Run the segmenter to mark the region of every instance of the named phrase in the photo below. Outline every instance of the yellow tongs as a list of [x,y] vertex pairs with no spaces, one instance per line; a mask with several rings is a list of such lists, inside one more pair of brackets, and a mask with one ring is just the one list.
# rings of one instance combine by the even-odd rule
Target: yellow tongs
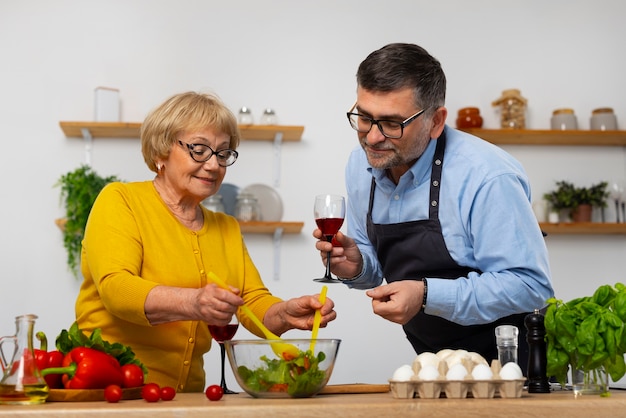
[[[276,355],[288,361],[299,356],[300,349],[294,345],[280,342],[275,342],[269,344]],[[268,340],[281,340],[281,338],[270,331],[263,323],[246,305],[242,305],[240,308],[243,313],[250,318],[253,322],[263,333]],[[220,278],[212,272],[209,272],[208,275],[211,281],[212,281],[220,287],[226,290],[231,291],[230,287]]]
[[[312,354],[314,354],[314,350],[320,325],[321,319],[321,309],[317,309],[314,316],[314,322],[312,330],[312,339],[310,345],[310,350]],[[321,290],[319,298],[319,302],[323,305],[325,303],[327,291],[327,287],[328,286],[324,285]]]

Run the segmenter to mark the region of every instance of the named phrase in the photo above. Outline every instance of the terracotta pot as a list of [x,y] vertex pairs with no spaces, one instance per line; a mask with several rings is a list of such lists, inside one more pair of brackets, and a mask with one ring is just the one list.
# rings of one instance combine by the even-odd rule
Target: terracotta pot
[[592,215],[592,205],[588,204],[582,204],[575,208],[572,212],[572,220],[575,222],[590,222]]

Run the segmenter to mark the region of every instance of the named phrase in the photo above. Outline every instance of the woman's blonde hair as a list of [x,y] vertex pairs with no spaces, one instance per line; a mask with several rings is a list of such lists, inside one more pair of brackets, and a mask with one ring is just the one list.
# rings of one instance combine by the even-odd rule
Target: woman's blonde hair
[[164,159],[168,157],[173,144],[179,139],[179,135],[186,131],[193,131],[209,127],[230,137],[229,148],[236,149],[239,144],[240,136],[236,117],[222,102],[216,95],[191,92],[187,92],[172,96],[149,114],[142,124],[140,134],[143,158],[151,171],[157,172],[156,162],[160,159]]

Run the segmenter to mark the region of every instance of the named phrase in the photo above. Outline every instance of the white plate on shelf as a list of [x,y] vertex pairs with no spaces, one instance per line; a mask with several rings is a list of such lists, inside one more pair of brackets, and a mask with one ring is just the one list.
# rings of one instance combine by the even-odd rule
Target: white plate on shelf
[[253,195],[258,201],[261,211],[261,221],[277,222],[282,220],[283,212],[283,205],[282,200],[278,192],[273,187],[263,184],[252,184],[241,190],[241,193],[248,193]]
[[227,183],[222,183],[218,192],[222,197],[225,213],[234,216],[234,211],[237,197],[240,192],[239,187],[233,184]]

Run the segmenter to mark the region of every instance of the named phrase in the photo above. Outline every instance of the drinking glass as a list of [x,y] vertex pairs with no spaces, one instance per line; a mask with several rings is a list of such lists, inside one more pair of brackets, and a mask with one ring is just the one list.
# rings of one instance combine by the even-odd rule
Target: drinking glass
[[[624,184],[621,180],[617,180],[611,182],[609,186],[609,194],[611,199],[613,199],[615,205],[616,219],[616,223],[620,223],[620,202],[625,198],[623,197],[624,191]],[[621,222],[625,222],[624,216],[622,215]],[[622,205],[624,204],[622,201]]]
[[236,394],[237,392],[228,389],[225,380],[225,348],[223,342],[232,339],[238,329],[239,323],[236,315],[233,315],[229,324],[224,326],[208,325],[208,328],[214,340],[218,342],[220,347],[221,361],[221,381],[220,385],[224,394]]
[[[345,206],[345,200],[343,196],[326,194],[316,196],[314,206],[314,216],[317,225],[328,242],[332,242],[332,239],[342,226],[345,216],[346,207]],[[324,277],[314,279],[314,281],[329,283],[335,283],[340,281],[332,276],[330,270],[331,251],[327,253],[326,269]]]

